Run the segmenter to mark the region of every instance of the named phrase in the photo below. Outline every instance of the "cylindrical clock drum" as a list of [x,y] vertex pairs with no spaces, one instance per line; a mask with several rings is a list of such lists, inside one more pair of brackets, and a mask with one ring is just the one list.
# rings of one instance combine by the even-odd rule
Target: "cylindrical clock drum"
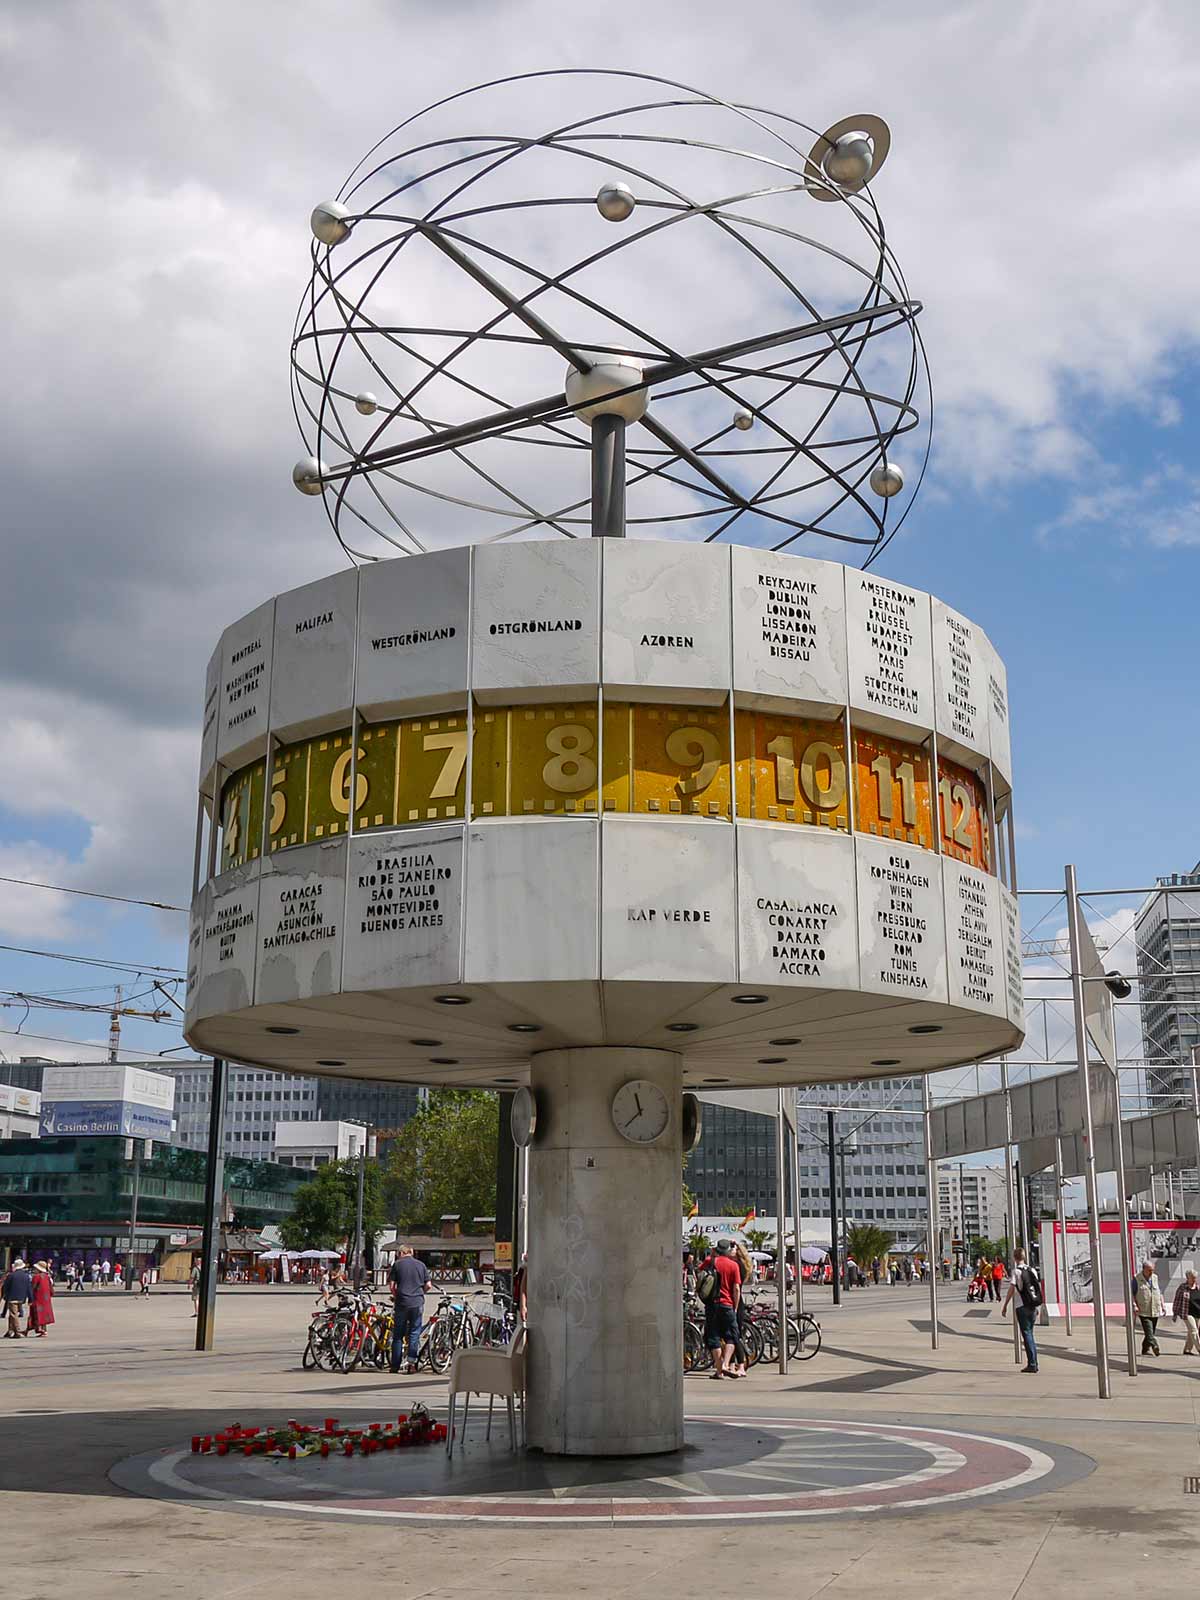
[[678,1267],[682,1090],[917,1074],[1012,1049],[1022,1037],[1019,932],[1013,883],[1010,743],[1005,669],[983,630],[936,599],[869,572],[752,548],[665,541],[585,540],[483,544],[366,565],[273,598],[228,627],[210,663],[206,692],[186,1032],[196,1049],[279,1070],[438,1084],[532,1088],[537,1110],[530,1146],[530,1442],[546,1448],[598,1454],[673,1449],[681,1440]]

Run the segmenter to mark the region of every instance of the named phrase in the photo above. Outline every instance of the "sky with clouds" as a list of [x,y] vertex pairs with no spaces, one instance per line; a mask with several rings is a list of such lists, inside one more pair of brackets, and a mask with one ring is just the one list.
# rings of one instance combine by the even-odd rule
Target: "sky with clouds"
[[[380,135],[424,102],[484,77],[541,67],[632,64],[825,126],[851,112],[878,111],[895,141],[876,193],[922,318],[938,403],[934,456],[922,498],[879,570],[939,595],[986,627],[1009,665],[1022,882],[1053,886],[1073,859],[1085,886],[1137,885],[1198,860],[1197,579],[1200,568],[1200,471],[1189,431],[1198,396],[1200,205],[1200,12],[1182,3],[1051,8],[1035,4],[789,5],[613,4],[599,11],[542,3],[420,5],[379,0],[205,5],[50,1],[0,9],[0,202],[9,227],[2,277],[7,381],[0,392],[4,559],[0,615],[0,874],[182,905],[190,884],[195,769],[205,662],[224,624],[272,593],[338,568],[340,555],[317,502],[301,499],[289,479],[299,449],[287,389],[292,316],[309,268],[308,214]],[[0,883],[0,943],[182,968],[184,917]],[[104,999],[107,974],[3,951],[0,986]],[[68,1040],[102,1040],[104,1019],[35,1009],[3,1052],[72,1054]],[[177,1043],[167,1028],[127,1022],[124,1041],[140,1054]]]

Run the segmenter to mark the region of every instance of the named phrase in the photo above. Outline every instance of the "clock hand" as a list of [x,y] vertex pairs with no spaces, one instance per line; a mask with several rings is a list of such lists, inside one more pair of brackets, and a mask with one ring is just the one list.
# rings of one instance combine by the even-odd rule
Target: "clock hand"
[[639,1111],[622,1126],[627,1130],[633,1125],[633,1123],[640,1119],[641,1113],[640,1108]]
[[635,1092],[634,1097],[635,1103],[637,1106],[637,1113],[639,1117],[643,1114],[643,1109],[639,1097]]

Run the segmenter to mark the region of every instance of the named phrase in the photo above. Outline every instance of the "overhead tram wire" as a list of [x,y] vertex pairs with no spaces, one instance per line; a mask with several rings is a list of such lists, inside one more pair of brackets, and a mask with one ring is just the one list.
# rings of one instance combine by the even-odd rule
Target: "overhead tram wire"
[[9,876],[0,876],[0,883],[8,883],[28,887],[34,887],[57,892],[168,911],[186,913],[188,908],[172,904],[87,890]]
[[119,962],[104,958],[95,958],[32,948],[0,944],[0,951],[22,954],[75,964],[89,965],[99,968],[133,973],[137,975],[164,975],[170,978],[181,978],[186,976],[184,969],[173,968],[163,964],[149,963]]

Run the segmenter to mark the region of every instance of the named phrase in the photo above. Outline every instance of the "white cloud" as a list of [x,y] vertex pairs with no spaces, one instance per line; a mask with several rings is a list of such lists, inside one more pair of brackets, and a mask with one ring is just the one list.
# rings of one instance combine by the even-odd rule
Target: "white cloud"
[[[892,244],[918,298],[940,403],[936,488],[989,485],[1002,492],[1051,478],[1075,488],[1056,533],[1103,523],[1168,551],[1200,543],[1197,479],[1169,466],[1129,484],[1098,470],[1098,426],[1115,406],[1132,406],[1163,427],[1179,421],[1171,380],[1200,335],[1193,265],[1200,252],[1200,160],[1194,134],[1200,82],[1200,11],[1102,0],[1080,17],[1033,4],[859,5],[850,28],[842,11],[767,4],[746,17],[712,0],[590,12],[537,0],[500,7],[399,5],[349,0],[334,13],[313,3],[105,6],[77,2],[7,10],[0,24],[6,91],[0,114],[0,206],[17,231],[3,263],[8,381],[0,395],[0,437],[7,543],[0,635],[0,701],[8,726],[0,793],[23,837],[29,820],[82,819],[89,840],[77,861],[10,842],[7,855],[84,885],[180,899],[190,868],[195,758],[204,663],[223,625],[270,593],[333,570],[341,560],[318,507],[294,494],[288,472],[299,450],[286,389],[292,315],[308,270],[307,214],[388,126],[428,100],[486,76],[544,66],[621,61],[798,115],[819,128],[857,108],[879,109],[893,125],[893,153],[876,186]],[[740,282],[708,282],[686,262],[655,294],[715,306],[742,292]],[[53,934],[71,914],[61,905],[3,897],[5,917]]]

